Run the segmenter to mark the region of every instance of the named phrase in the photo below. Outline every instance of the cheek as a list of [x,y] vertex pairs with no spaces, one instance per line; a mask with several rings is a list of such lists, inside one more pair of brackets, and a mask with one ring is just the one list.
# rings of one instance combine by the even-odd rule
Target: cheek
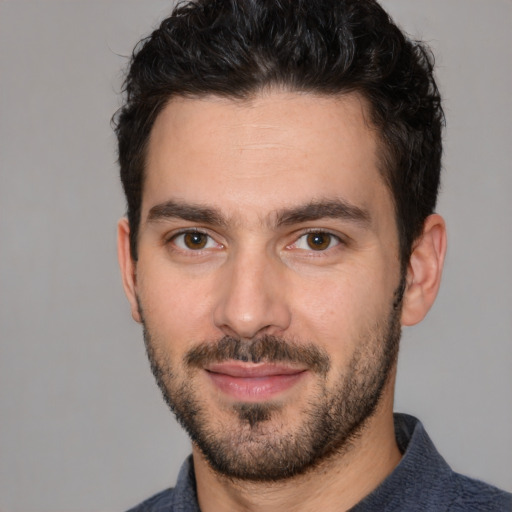
[[292,307],[297,335],[302,339],[308,339],[322,346],[329,352],[334,360],[338,357],[344,360],[355,350],[356,346],[378,322],[386,319],[389,311],[391,293],[388,293],[389,282],[381,278],[379,283],[374,276],[370,276],[367,272],[363,275],[353,268],[351,272],[342,272],[319,279],[314,282],[303,281],[293,285],[302,292],[293,294],[296,298]]
[[293,284],[293,290],[291,295],[295,298],[291,306],[294,320],[303,328],[317,333],[319,340],[331,337],[346,331],[354,319],[354,301],[356,293],[350,280],[342,274],[318,277],[311,279],[298,279]]
[[139,298],[143,311],[144,319],[150,331],[158,333],[160,339],[170,340],[174,343],[194,342],[201,341],[212,335],[210,326],[212,303],[212,292],[209,279],[200,278],[192,279],[178,271],[170,271],[168,267],[161,268],[156,265],[150,268],[146,268],[138,274],[138,288]]

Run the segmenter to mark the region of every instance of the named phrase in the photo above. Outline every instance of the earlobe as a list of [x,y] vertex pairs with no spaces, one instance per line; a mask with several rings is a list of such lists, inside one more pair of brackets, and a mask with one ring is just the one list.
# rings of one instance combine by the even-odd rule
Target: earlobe
[[426,315],[433,304],[439,290],[446,251],[446,229],[444,220],[439,214],[433,214],[426,218],[422,234],[416,241],[413,247],[407,270],[406,283],[402,312],[402,325],[409,326],[419,323]]
[[118,258],[124,290],[127,297],[130,303],[132,315],[133,319],[140,323],[141,319],[137,300],[136,283],[136,269],[135,262],[132,258],[130,248],[130,229],[128,221],[125,217],[118,222],[117,233],[117,240]]

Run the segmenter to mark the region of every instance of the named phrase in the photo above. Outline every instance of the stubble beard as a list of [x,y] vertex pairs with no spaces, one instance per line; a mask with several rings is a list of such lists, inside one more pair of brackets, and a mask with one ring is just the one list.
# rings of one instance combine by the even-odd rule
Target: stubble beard
[[[396,365],[401,329],[400,321],[402,285],[397,289],[390,314],[384,322],[377,322],[363,334],[350,361],[340,373],[334,386],[328,387],[325,379],[331,367],[329,355],[314,345],[289,341],[273,336],[266,336],[247,341],[226,337],[216,342],[201,343],[186,354],[182,362],[186,372],[179,375],[175,361],[170,360],[144,322],[144,340],[152,371],[165,400],[193,442],[200,450],[214,471],[229,478],[254,481],[274,481],[290,478],[313,469],[336,454],[343,454],[363,431],[368,421],[374,414]],[[271,401],[263,403],[236,403],[224,410],[212,411],[194,387],[194,374],[207,363],[224,361],[228,359],[255,362],[287,362],[305,365],[316,376],[314,391],[299,413],[303,419],[292,431],[282,418],[285,405]]]

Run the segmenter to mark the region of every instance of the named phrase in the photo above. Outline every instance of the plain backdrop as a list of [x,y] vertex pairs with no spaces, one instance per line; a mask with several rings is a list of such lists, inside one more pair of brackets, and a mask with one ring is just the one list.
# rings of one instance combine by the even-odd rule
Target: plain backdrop
[[[179,466],[191,447],[164,404],[147,365],[139,326],[133,323],[121,287],[115,252],[115,224],[124,211],[110,118],[118,106],[122,69],[135,43],[172,9],[169,0],[0,0],[0,512],[80,512],[121,511],[174,482]],[[421,325],[405,330],[399,364],[396,409],[420,416],[441,453],[455,469],[512,491],[512,227],[512,93],[512,1],[506,0],[388,0],[383,3],[411,36],[427,40],[437,54],[438,78],[444,96],[447,119],[443,187],[438,210],[448,220],[449,252],[441,291],[435,307]]]

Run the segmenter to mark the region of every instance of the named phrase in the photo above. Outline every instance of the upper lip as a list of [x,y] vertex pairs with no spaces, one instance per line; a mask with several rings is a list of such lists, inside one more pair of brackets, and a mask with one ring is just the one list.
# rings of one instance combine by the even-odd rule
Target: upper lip
[[305,368],[291,366],[283,364],[261,363],[250,363],[235,361],[209,364],[204,370],[214,373],[227,375],[232,377],[245,378],[249,378],[264,377],[282,375],[291,375],[303,372]]

